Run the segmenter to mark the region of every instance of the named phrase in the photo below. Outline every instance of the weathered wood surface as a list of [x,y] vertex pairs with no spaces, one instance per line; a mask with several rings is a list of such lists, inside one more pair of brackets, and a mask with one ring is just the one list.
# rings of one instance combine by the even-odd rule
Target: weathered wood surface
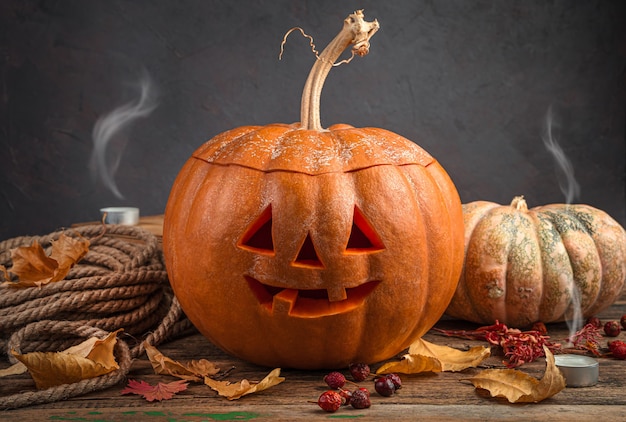
[[[120,395],[123,385],[60,402],[0,412],[0,420],[27,420],[50,421],[54,420],[103,421],[145,420],[164,421],[259,420],[310,420],[344,418],[403,420],[449,420],[453,419],[474,420],[541,420],[564,421],[597,419],[608,420],[624,420],[626,416],[626,362],[608,358],[601,358],[599,384],[585,388],[567,388],[553,397],[537,404],[509,404],[506,400],[491,398],[484,390],[477,390],[464,379],[478,372],[483,368],[465,370],[464,372],[403,376],[403,388],[394,396],[387,398],[372,394],[372,405],[370,409],[358,410],[347,407],[333,414],[324,413],[312,402],[326,389],[322,379],[325,371],[282,370],[285,382],[268,390],[232,401],[220,397],[207,386],[192,383],[187,390],[167,401],[150,403],[135,395]],[[268,373],[269,369],[254,366],[228,356],[197,333],[159,346],[164,354],[176,360],[208,358],[224,369],[235,367],[228,378],[234,381],[242,379],[259,380]],[[142,356],[134,362],[128,378],[143,380],[151,383],[168,382],[175,379],[154,374],[146,357]],[[35,388],[28,375],[0,380],[0,394],[4,396]],[[443,336],[432,331],[425,336],[428,341],[460,348],[485,343]],[[603,320],[617,319],[626,312],[626,295],[601,316]],[[568,330],[566,324],[551,324],[547,326],[553,339],[558,340],[567,336]],[[525,365],[520,369],[538,378],[543,374],[544,365],[542,361]],[[437,326],[448,328],[469,328],[476,327],[462,322],[442,319]],[[500,356],[491,356],[483,366],[503,367]],[[361,384],[373,390],[373,383],[369,380]],[[626,334],[622,333],[618,339],[626,340]]]

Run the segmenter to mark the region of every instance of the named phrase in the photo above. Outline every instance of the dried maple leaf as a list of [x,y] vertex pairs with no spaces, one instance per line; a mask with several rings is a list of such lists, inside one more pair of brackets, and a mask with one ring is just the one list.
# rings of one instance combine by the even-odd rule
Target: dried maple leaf
[[151,402],[155,400],[161,401],[170,399],[177,393],[186,390],[188,386],[187,382],[183,380],[174,381],[169,383],[158,383],[154,386],[144,381],[138,381],[130,379],[126,388],[121,391],[121,394],[135,394],[140,395],[147,400]]
[[148,357],[156,374],[166,374],[186,380],[191,381],[203,381],[205,377],[216,375],[220,370],[211,362],[205,359],[195,360],[185,363],[175,361],[165,356],[157,349],[144,341],[144,346]]
[[546,358],[546,369],[541,381],[518,370],[510,369],[490,369],[482,371],[477,375],[469,379],[475,387],[488,390],[492,397],[503,397],[512,403],[534,403],[539,402],[556,394],[564,389],[566,385],[565,379],[558,368],[555,364],[554,356],[545,345],[544,350]]
[[[79,345],[62,352],[35,352],[23,354],[12,352],[15,357],[27,368],[38,389],[43,389],[58,385],[72,383],[106,374],[119,368],[113,354],[113,349],[117,340],[116,336],[118,331],[109,334],[105,339],[89,339]],[[86,344],[91,345],[90,349],[84,346]]]
[[228,381],[217,381],[205,376],[205,384],[209,386],[212,389],[218,392],[218,394],[225,397],[229,400],[233,400],[238,399],[245,395],[262,391],[283,382],[285,378],[279,376],[281,369],[279,368],[274,368],[264,379],[257,383],[252,383],[245,379],[237,383],[232,383]]
[[35,240],[31,246],[18,247],[11,251],[12,265],[10,272],[18,276],[18,282],[10,282],[6,269],[2,272],[7,280],[4,284],[11,287],[40,287],[46,284],[64,279],[71,269],[89,250],[89,241],[81,236],[77,238],[66,236],[63,232],[57,240],[52,242],[51,255],[47,256],[40,244]]

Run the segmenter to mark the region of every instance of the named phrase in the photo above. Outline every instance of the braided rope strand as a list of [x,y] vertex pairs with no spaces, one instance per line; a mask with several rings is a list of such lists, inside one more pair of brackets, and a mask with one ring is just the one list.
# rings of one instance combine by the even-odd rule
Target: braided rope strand
[[[42,236],[26,236],[0,241],[0,264],[11,270],[11,249],[30,245],[36,240],[46,251],[62,234],[83,236],[90,241],[89,251],[70,271],[64,280],[48,284],[40,288],[18,288],[0,284],[0,355],[5,354],[10,362],[17,362],[10,351],[14,350],[23,353],[33,351],[58,351],[77,344],[80,338],[103,337],[110,332],[123,328],[125,336],[119,336],[114,351],[120,368],[106,375],[36,391],[26,391],[0,398],[0,409],[9,409],[54,402],[111,387],[123,381],[130,368],[132,360],[145,352],[141,337],[153,345],[178,337],[193,327],[182,311],[170,287],[156,236],[136,226],[107,225],[104,234],[102,225],[88,225],[65,231],[61,230]],[[137,343],[129,347],[128,340]]]

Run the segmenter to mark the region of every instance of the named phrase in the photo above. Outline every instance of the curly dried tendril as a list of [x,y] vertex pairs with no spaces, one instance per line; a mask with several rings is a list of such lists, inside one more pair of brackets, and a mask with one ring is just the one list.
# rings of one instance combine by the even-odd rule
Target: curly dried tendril
[[[288,36],[294,31],[297,30],[301,33],[303,37],[309,39],[309,43],[311,50],[314,54],[317,60],[324,61],[319,54],[314,43],[313,37],[305,33],[303,29],[299,27],[293,27],[286,32],[281,43],[280,47],[279,60],[281,60],[284,52],[284,47],[287,41]],[[369,53],[369,42],[367,41],[356,42],[351,51],[351,57],[348,58],[335,63],[330,63],[333,67],[348,63],[354,58],[355,54],[361,57]]]

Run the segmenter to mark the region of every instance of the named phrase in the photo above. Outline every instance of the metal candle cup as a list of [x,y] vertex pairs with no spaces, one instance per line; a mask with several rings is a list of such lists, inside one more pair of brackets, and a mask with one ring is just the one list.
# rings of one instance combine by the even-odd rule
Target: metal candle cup
[[571,354],[555,355],[555,363],[562,373],[566,380],[567,387],[586,387],[595,385],[598,381],[599,371],[599,364],[597,360],[587,356]]
[[106,213],[105,221],[104,222],[108,224],[135,225],[139,222],[139,209],[134,207],[108,207],[100,209],[100,211],[103,215]]

